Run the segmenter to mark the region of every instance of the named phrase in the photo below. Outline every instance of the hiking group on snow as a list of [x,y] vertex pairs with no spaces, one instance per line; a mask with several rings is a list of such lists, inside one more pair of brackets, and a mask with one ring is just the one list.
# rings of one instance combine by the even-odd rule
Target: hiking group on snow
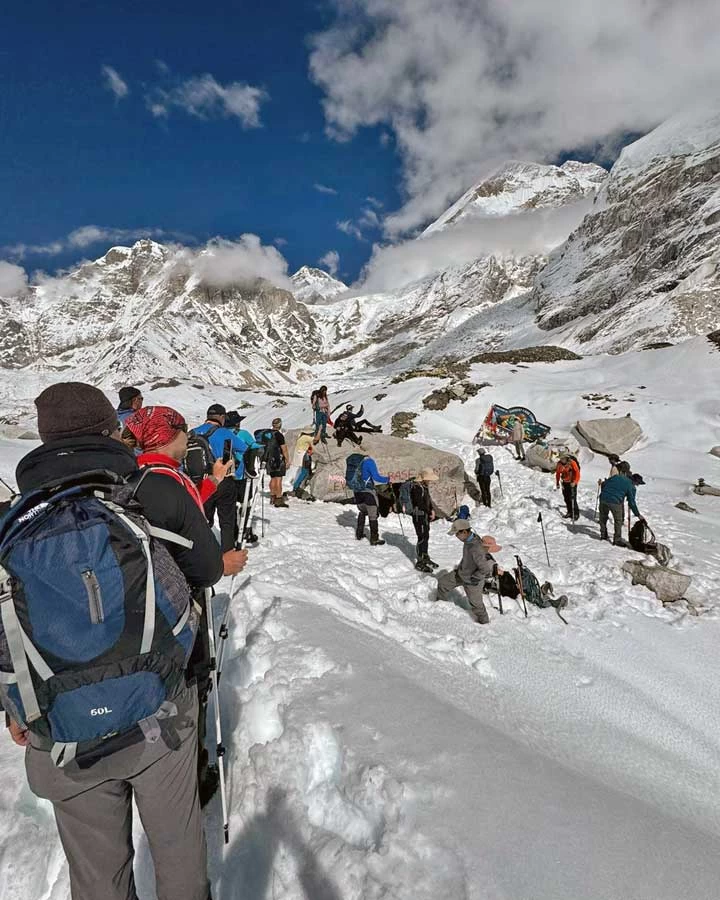
[[[220,669],[212,603],[213,587],[224,576],[236,577],[247,567],[248,550],[260,540],[252,527],[267,475],[270,505],[278,509],[289,508],[283,485],[291,460],[281,418],[252,433],[242,428],[243,416],[215,402],[208,407],[204,421],[191,429],[183,414],[167,406],[144,406],[140,389],[123,386],[116,409],[95,386],[62,382],[46,389],[35,399],[40,445],[21,460],[16,471],[18,493],[0,517],[0,577],[2,581],[0,641],[0,695],[12,739],[26,750],[27,777],[33,793],[52,802],[60,838],[68,860],[73,900],[137,900],[133,877],[132,805],[135,801],[149,842],[160,900],[209,900],[202,809],[220,789],[226,838],[227,824],[217,686]],[[490,621],[485,597],[512,598],[560,610],[568,599],[554,597],[551,584],[541,585],[519,557],[512,573],[500,566],[493,555],[502,550],[494,536],[474,533],[469,508],[457,500],[451,517],[440,512],[431,491],[440,478],[432,466],[394,483],[361,448],[362,434],[382,431],[347,404],[333,425],[338,448],[346,440],[356,448],[347,456],[344,482],[358,511],[354,537],[382,547],[378,521],[389,510],[412,517],[417,571],[430,575],[440,567],[430,556],[431,522],[450,518],[450,533],[463,545],[459,565],[437,575],[437,601],[450,600],[458,587],[465,595],[455,600],[481,625]],[[608,539],[608,521],[612,515],[614,544],[621,546],[626,503],[642,525],[635,488],[644,481],[617,457],[610,457],[612,468],[597,493],[601,539]],[[314,465],[334,422],[326,385],[311,394],[312,431],[306,433],[292,495],[310,501]],[[554,472],[571,524],[579,518],[577,492],[582,473],[576,456],[562,452]],[[491,453],[479,446],[474,470],[483,506],[490,508],[492,475],[502,484]],[[206,744],[208,706],[214,697],[217,742],[213,762]],[[510,437],[518,460],[525,460],[523,422],[518,418],[511,425]],[[233,588],[217,638],[225,640]]]

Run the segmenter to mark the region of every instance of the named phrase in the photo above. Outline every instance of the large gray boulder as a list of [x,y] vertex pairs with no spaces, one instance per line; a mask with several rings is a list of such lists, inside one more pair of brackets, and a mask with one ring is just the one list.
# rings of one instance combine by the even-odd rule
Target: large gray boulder
[[582,421],[578,420],[574,429],[593,451],[606,455],[613,454],[621,455],[631,449],[642,436],[642,430],[639,424],[628,415],[621,418],[607,418]]
[[649,565],[639,560],[628,560],[623,565],[623,570],[631,575],[633,585],[638,584],[643,585],[655,593],[658,599],[663,603],[673,602],[683,598],[691,583],[691,578],[675,570],[655,565]]
[[[345,486],[345,472],[346,458],[353,452],[362,452],[374,457],[381,474],[388,475],[393,482],[400,482],[419,474],[422,469],[430,467],[439,477],[439,481],[430,485],[433,500],[442,514],[447,516],[453,511],[465,492],[479,500],[478,488],[466,475],[463,462],[458,456],[406,438],[398,438],[381,434],[365,434],[360,448],[346,441],[339,449],[334,438],[330,437],[327,444],[315,444],[314,459],[316,470],[308,487],[313,496],[322,501],[341,501],[352,498],[352,494]],[[288,431],[285,436],[292,455],[297,445],[293,463],[299,463],[300,448],[307,444],[308,438],[300,431]]]
[[715,457],[720,457],[720,445],[714,447],[708,452],[712,455],[717,456]]

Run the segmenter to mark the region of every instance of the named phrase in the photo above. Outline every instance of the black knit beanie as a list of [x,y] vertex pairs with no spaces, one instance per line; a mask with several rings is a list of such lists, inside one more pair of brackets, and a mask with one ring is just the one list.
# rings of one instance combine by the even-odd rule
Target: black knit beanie
[[117,413],[103,392],[91,385],[75,382],[53,384],[44,390],[35,400],[37,410],[38,430],[41,440],[45,443],[54,440],[85,435],[95,435],[108,436],[114,433],[118,427]]

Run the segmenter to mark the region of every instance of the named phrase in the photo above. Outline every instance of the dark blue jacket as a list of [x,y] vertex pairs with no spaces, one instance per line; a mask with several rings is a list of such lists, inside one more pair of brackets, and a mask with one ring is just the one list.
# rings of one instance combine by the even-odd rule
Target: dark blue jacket
[[625,476],[621,475],[615,475],[603,482],[600,493],[600,501],[609,504],[622,504],[626,499],[632,511],[638,518],[641,515],[637,507],[636,500],[636,490],[635,486],[631,480]]
[[475,469],[476,477],[486,476],[487,477],[491,476],[494,472],[494,465],[493,458],[490,454],[484,453],[486,454],[479,455],[475,464]]

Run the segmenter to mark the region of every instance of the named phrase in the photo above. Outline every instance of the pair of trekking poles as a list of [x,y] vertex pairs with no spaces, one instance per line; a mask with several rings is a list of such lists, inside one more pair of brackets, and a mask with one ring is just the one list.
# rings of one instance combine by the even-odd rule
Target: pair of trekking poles
[[[522,602],[525,619],[528,617],[528,613],[525,596],[523,582],[523,566],[521,558],[516,555],[515,558],[518,566],[516,582]],[[497,590],[499,609],[500,614],[504,616],[504,612],[500,582],[500,577],[498,574],[497,579]]]
[[[216,745],[216,754],[222,814],[223,838],[226,846],[229,842],[229,819],[224,760],[226,749],[222,739],[220,701],[218,688],[221,676],[229,631],[228,627],[230,612],[235,596],[237,575],[232,575],[228,599],[217,636],[220,644],[216,642],[215,627],[212,603],[214,591],[210,588],[205,590],[206,617],[210,663],[210,675],[213,699]],[[252,515],[259,492],[264,505],[264,472],[263,470],[260,492],[252,491],[253,477],[246,481],[246,488],[238,516],[239,538],[236,549],[243,550],[247,534],[246,522],[252,523]],[[248,510],[249,497],[252,492],[253,498]],[[264,513],[261,529],[264,537]]]

